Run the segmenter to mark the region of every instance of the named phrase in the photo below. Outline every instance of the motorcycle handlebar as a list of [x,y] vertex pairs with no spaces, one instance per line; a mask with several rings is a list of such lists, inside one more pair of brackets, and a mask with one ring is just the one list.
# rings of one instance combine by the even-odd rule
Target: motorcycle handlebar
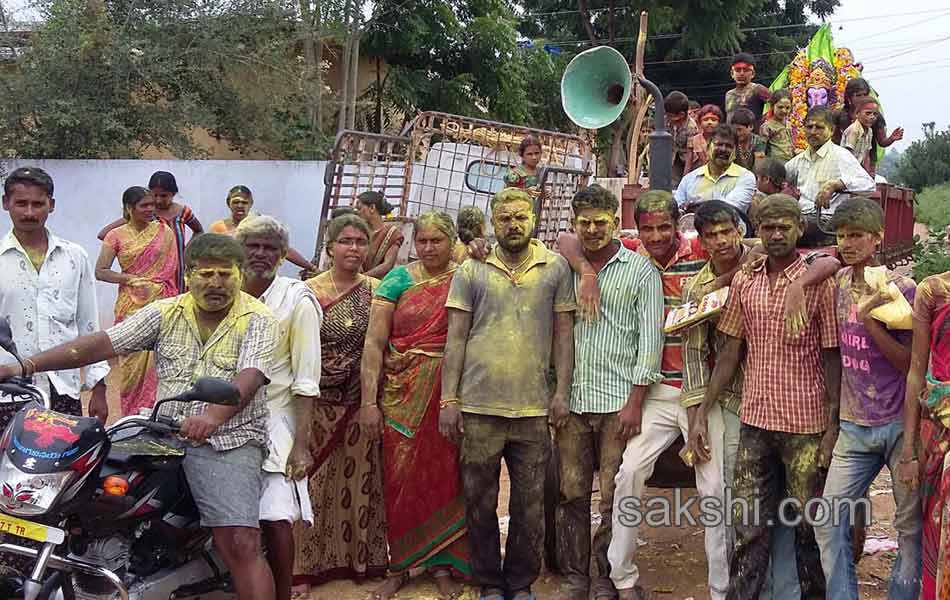
[[161,435],[169,435],[178,433],[180,429],[178,425],[172,422],[171,420],[164,417],[157,417],[157,420],[153,420],[144,418],[137,418],[125,421],[109,429],[109,434],[131,426],[137,426],[149,429]]
[[0,394],[16,397],[22,397],[32,399],[48,407],[48,403],[46,402],[42,393],[35,387],[30,379],[19,377],[14,377],[4,382],[0,383]]

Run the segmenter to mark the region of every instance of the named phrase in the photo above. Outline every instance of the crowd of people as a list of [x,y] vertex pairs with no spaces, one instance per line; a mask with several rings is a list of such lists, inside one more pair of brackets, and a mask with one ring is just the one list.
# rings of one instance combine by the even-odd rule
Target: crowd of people
[[[875,187],[867,162],[834,142],[836,128],[860,147],[882,143],[867,93],[852,85],[848,124],[825,107],[813,108],[805,120],[808,149],[796,155],[782,121],[788,99],[755,84],[752,57],[738,56],[725,109],[701,107],[695,135],[686,95],[674,93],[667,99],[682,175],[675,192],[649,190],[635,204],[638,239],[619,238],[618,198],[597,184],[578,190],[572,200],[572,231],[560,235],[556,253],[534,239],[540,143],[530,138],[518,148],[524,162],[490,200],[490,222],[495,244],[487,244],[485,215],[475,208],[418,215],[412,230],[416,261],[397,265],[404,232],[383,218],[393,210],[381,193],[367,191],[325,223],[328,268],[305,282],[276,274],[284,259],[315,272],[318,268],[292,249],[286,225],[254,212],[251,190],[239,185],[226,194],[231,217],[204,229],[190,208],[177,202],[175,177],[162,171],[122,195],[123,218],[105,228],[95,269],[81,246],[53,235],[46,222],[55,205],[53,179],[39,168],[20,167],[4,181],[3,204],[14,226],[0,244],[8,275],[0,283],[0,313],[8,316],[25,361],[0,367],[0,379],[33,375],[59,411],[81,414],[80,391],[91,390],[88,413],[105,421],[107,362],[117,358],[121,412],[130,415],[189,388],[198,374],[230,379],[241,393],[239,406],[169,403],[162,411],[180,424],[186,478],[197,483],[223,465],[228,475],[191,488],[204,526],[209,528],[241,600],[287,599],[332,580],[385,576],[373,599],[391,599],[412,577],[431,576],[443,598],[457,598],[463,581],[477,585],[482,600],[530,600],[544,561],[546,472],[554,454],[560,479],[555,523],[561,600],[645,599],[636,560],[645,486],[663,452],[682,436],[701,502],[711,598],[858,598],[852,530],[871,520],[870,508],[855,512],[884,464],[893,472],[899,546],[889,582],[889,598],[950,598],[950,473],[946,468],[950,421],[950,273],[915,282],[875,263],[885,221],[879,204],[862,196]],[[723,311],[676,333],[664,333],[664,317],[672,308],[729,287]],[[113,327],[98,329],[94,279],[119,285]],[[502,459],[510,476],[509,526],[503,553],[497,513]],[[913,306],[912,330],[881,321],[880,310],[898,302],[890,288]],[[599,478],[601,521],[592,533],[590,506],[595,473]],[[803,242],[826,242],[831,231],[838,255],[801,249]],[[697,238],[684,237],[677,227],[684,210],[692,210]],[[774,110],[761,126],[762,106],[769,100]]]

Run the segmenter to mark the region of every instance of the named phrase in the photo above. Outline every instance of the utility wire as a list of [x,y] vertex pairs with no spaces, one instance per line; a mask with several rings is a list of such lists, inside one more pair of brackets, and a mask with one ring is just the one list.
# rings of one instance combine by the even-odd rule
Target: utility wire
[[[846,19],[835,20],[834,23],[843,23],[882,19],[889,19],[906,16],[925,14],[942,13],[936,17],[930,17],[896,28],[891,28],[853,41],[855,42],[915,26],[950,14],[950,10],[943,8],[921,11],[884,14]],[[745,33],[809,27],[821,25],[817,23],[805,22],[802,23],[743,28],[737,31]],[[647,40],[677,39],[686,36],[685,32],[677,33],[659,34],[648,36]],[[548,41],[552,45],[577,45],[590,44],[591,40],[567,40],[563,41]],[[622,37],[613,39],[614,43],[637,41],[637,37]],[[560,11],[556,13],[537,13],[538,15],[551,14],[572,14],[577,13],[581,11]],[[589,12],[602,12],[610,9],[594,9]],[[530,14],[522,17],[525,21]]]

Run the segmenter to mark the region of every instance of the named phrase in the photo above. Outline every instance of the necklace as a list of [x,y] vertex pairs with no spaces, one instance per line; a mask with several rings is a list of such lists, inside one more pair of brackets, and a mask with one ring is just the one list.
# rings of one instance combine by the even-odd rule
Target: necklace
[[[341,294],[337,285],[334,278],[332,268],[329,272],[329,277],[335,293],[334,299],[339,298]],[[348,329],[353,326],[354,322],[352,317],[348,316],[343,322],[343,326]],[[357,285],[361,282],[364,276],[362,274],[358,274],[356,279]]]
[[507,261],[504,261],[506,266],[510,269],[512,273],[515,273],[521,269],[532,257],[533,253],[529,250],[524,260],[516,266],[512,268]]

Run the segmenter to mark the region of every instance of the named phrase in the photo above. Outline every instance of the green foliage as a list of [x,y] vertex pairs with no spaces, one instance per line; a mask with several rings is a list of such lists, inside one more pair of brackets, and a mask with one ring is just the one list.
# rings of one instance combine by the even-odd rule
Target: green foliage
[[38,33],[18,72],[2,81],[4,101],[0,108],[0,147],[14,149],[18,155],[39,158],[91,158],[137,156],[143,147],[165,148],[183,156],[192,156],[196,151],[184,131],[200,118],[201,110],[188,90],[161,87],[162,73],[169,65],[139,60],[140,52],[149,50],[126,29],[115,26],[106,11],[85,0],[62,0],[48,5],[45,25]]
[[0,81],[0,93],[11,101],[0,104],[0,148],[11,149],[18,155],[40,158],[116,158],[137,157],[147,150],[164,150],[183,158],[200,158],[205,154],[193,141],[192,132],[199,127],[239,149],[281,158],[320,158],[325,156],[335,132],[313,131],[305,117],[312,100],[303,90],[304,69],[298,56],[295,2],[240,0],[165,0],[147,3],[133,0],[43,0],[40,4],[45,23],[16,72]]
[[950,182],[943,184],[926,188],[917,195],[917,201],[918,205],[915,214],[916,220],[930,227],[942,230],[950,226]]
[[928,232],[928,239],[924,241],[916,240],[913,255],[914,262],[913,267],[913,278],[919,283],[929,276],[950,271],[950,231],[946,228],[937,228],[929,227]]
[[876,172],[887,179],[889,182],[897,184],[904,184],[900,181],[899,168],[902,156],[900,151],[892,148],[886,151],[883,157],[877,165]]
[[935,131],[935,124],[932,122],[923,124],[925,136],[923,140],[917,140],[903,153],[898,170],[898,176],[901,183],[919,192],[929,186],[950,182],[950,127],[940,131]]

